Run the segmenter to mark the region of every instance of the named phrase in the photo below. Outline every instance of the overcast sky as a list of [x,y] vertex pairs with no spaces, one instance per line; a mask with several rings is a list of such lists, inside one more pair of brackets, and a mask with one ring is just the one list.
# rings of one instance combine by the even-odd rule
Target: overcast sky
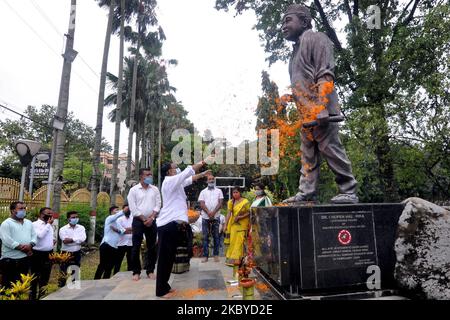
[[[258,97],[261,93],[261,71],[266,68],[282,90],[286,90],[289,81],[287,65],[280,63],[269,69],[258,33],[252,28],[256,21],[252,12],[236,17],[231,13],[219,12],[214,9],[214,0],[158,0],[158,17],[167,37],[163,49],[165,58],[178,60],[179,64],[169,70],[169,80],[178,90],[176,95],[189,113],[188,117],[202,134],[208,127],[216,137],[223,136],[235,144],[245,139],[256,138],[254,131],[256,120],[254,113]],[[1,36],[0,65],[0,101],[22,113],[28,105],[39,106],[43,104],[57,105],[62,67],[63,33],[67,32],[69,20],[70,0],[0,0],[0,24]],[[99,77],[107,19],[107,11],[98,7],[94,0],[77,0],[75,49],[80,53],[73,64],[70,92],[69,109],[77,118],[95,127],[99,81]],[[108,71],[117,75],[119,42],[116,36],[112,38]],[[113,146],[114,126],[106,117],[111,108],[105,108],[103,135]],[[127,152],[127,128],[122,124],[120,152]],[[17,117],[0,109],[0,119]]]

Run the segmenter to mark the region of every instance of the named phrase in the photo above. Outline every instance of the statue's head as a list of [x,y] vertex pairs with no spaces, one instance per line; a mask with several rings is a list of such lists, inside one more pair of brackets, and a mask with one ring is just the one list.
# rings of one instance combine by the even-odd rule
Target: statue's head
[[309,10],[307,7],[297,4],[291,4],[287,9],[283,16],[282,21],[282,25],[281,30],[284,38],[290,41],[297,41],[299,36],[305,31],[312,28],[311,22],[312,18]]

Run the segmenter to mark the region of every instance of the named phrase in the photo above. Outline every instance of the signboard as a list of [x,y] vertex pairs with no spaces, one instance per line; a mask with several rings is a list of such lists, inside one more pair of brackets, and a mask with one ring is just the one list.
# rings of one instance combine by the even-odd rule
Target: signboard
[[[39,152],[36,156],[34,174],[34,179],[48,179],[50,168],[50,161],[51,153],[47,151],[43,151],[45,152]],[[31,171],[30,169],[29,178],[30,180],[31,178]]]

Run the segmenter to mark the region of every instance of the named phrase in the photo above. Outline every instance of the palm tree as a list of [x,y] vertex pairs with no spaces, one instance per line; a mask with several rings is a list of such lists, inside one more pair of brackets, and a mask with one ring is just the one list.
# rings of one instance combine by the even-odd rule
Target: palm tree
[[[122,95],[118,95],[117,100],[116,113],[117,115],[115,123],[115,135],[114,144],[113,161],[112,174],[110,186],[110,199],[111,205],[115,205],[116,200],[117,180],[119,159],[118,158],[119,154],[120,136],[120,131],[122,99]],[[124,34],[125,12],[125,0],[121,0],[121,15],[120,20],[121,24],[120,29],[120,42],[119,65],[118,88],[118,92],[123,92],[123,71],[124,49],[124,45],[125,39]]]
[[[110,0],[97,0],[100,7],[109,7],[114,9],[114,13],[112,25],[112,33],[115,34],[120,30],[120,41],[119,64],[119,88],[122,88],[124,51],[125,35],[131,33],[131,29],[129,26],[125,26],[125,22],[129,22],[135,14],[138,7],[138,0],[121,0],[119,4],[114,3]],[[110,191],[111,205],[115,204],[115,194],[117,190],[118,159],[120,139],[120,121],[115,123],[115,136],[113,156],[113,162],[112,175],[110,187]],[[121,95],[117,100],[117,104],[116,108],[118,113],[120,113],[122,102]]]
[[[97,114],[97,123],[95,129],[96,132],[93,156],[93,173],[91,179],[91,210],[95,211],[97,207],[98,182],[101,175],[100,168],[100,157],[102,134],[103,113],[106,78],[109,51],[112,29],[113,19],[115,4],[115,0],[111,0],[109,7],[108,21],[105,39],[101,72],[100,79]],[[92,227],[89,234],[88,243],[93,244],[95,240],[95,233]]]
[[[148,37],[147,30],[148,27],[157,25],[158,22],[155,14],[156,4],[156,0],[140,0],[139,3],[137,18],[138,29],[136,33],[131,34],[131,42],[137,46],[133,49],[135,57],[135,59],[139,62],[134,65],[131,99],[131,105],[129,125],[128,149],[127,160],[127,175],[126,180],[131,181],[131,162],[133,135],[135,131],[137,135],[136,140],[136,153],[137,159],[134,159],[137,167],[139,164],[139,144],[140,138],[139,136],[140,132],[135,130],[136,95],[137,85],[137,70],[141,56],[140,53],[141,46],[146,46],[146,42]],[[128,193],[128,188],[127,186],[126,193]]]
[[[153,167],[155,163],[156,144],[158,133],[158,124],[161,119],[164,119],[163,134],[165,136],[164,141],[170,141],[170,135],[174,128],[183,128],[192,129],[192,125],[186,118],[187,113],[181,105],[176,100],[174,94],[175,88],[171,87],[167,78],[166,68],[166,64],[174,64],[174,60],[167,62],[163,60],[151,59],[140,59],[137,68],[137,84],[136,99],[138,108],[135,111],[136,124],[134,132],[139,134],[139,144],[143,145],[142,158],[142,162],[147,166]],[[125,58],[124,75],[123,104],[121,119],[129,128],[130,118],[132,77],[135,58]],[[107,106],[116,104],[117,94],[118,78],[112,74],[108,74],[108,79],[114,92],[105,99],[105,105]],[[108,114],[110,121],[117,121],[116,110],[114,110]],[[170,148],[167,143],[164,148]]]

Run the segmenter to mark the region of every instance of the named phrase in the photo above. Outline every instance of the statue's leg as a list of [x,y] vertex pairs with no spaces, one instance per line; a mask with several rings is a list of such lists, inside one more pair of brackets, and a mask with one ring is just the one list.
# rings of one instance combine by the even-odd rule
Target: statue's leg
[[319,148],[323,157],[326,159],[329,167],[334,173],[336,177],[335,180],[338,186],[340,194],[356,195],[357,182],[352,173],[351,163],[340,140],[338,133],[339,126],[331,123],[327,129],[327,133],[324,138],[319,144]]
[[318,147],[317,142],[308,138],[305,134],[302,134],[301,145],[301,159],[302,163],[301,172],[299,183],[299,192],[297,195],[304,197],[309,200],[314,200],[316,195],[318,184],[319,179],[320,163],[320,155]]

